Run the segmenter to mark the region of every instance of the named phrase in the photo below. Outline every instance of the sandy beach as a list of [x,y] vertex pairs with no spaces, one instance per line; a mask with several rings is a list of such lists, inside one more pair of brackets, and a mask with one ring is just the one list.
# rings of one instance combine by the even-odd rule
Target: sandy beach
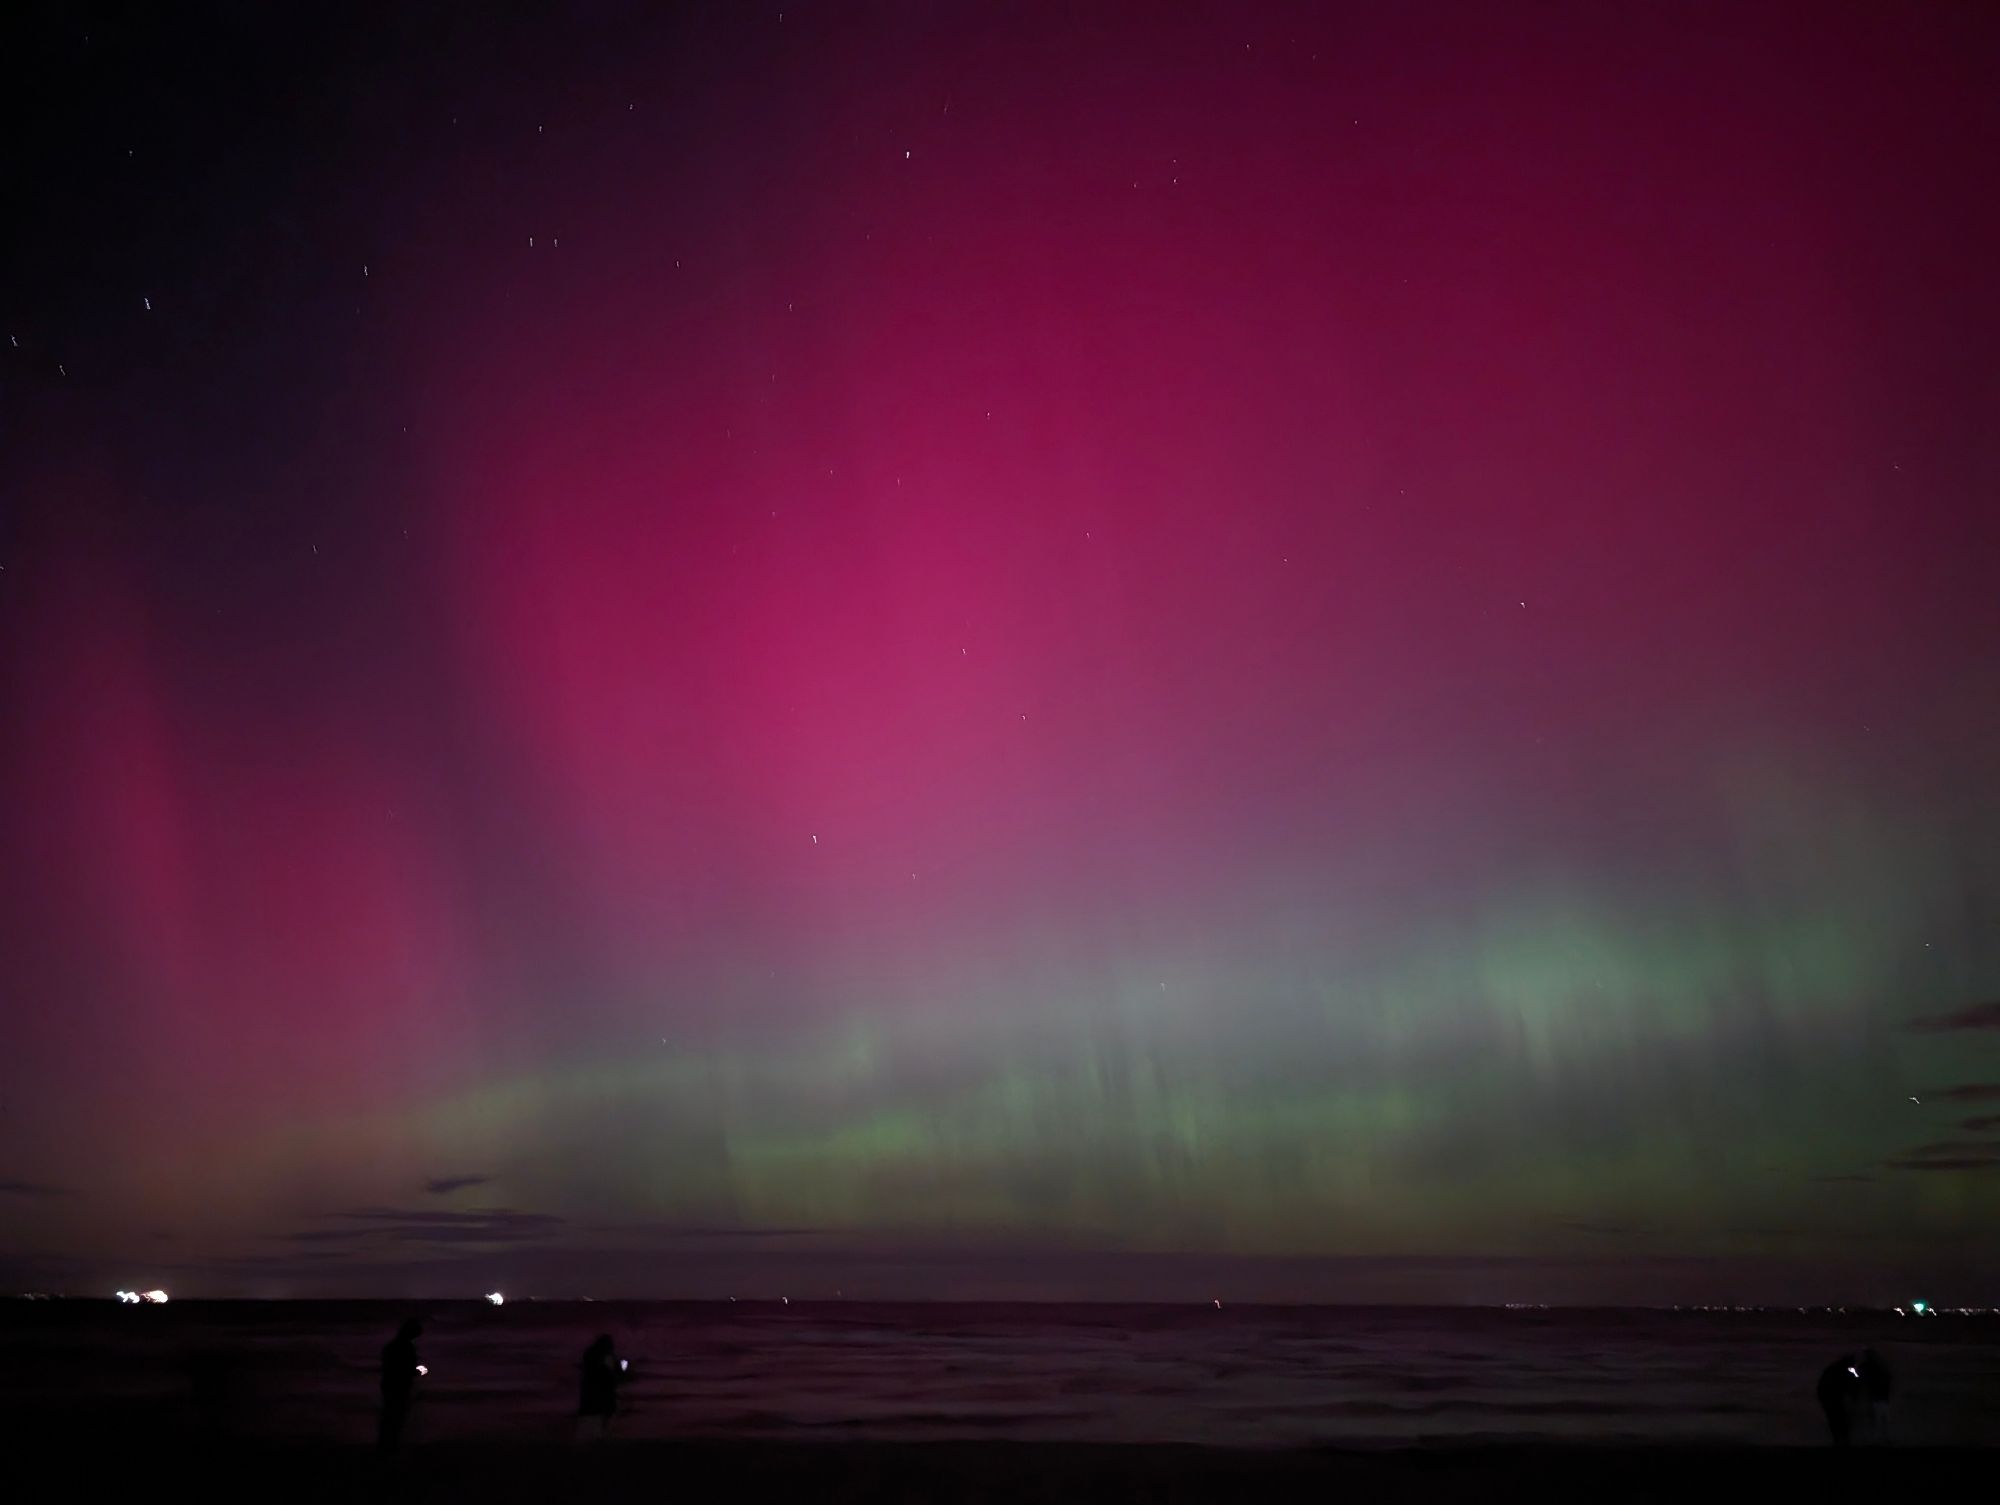
[[725,1500],[848,1501],[1212,1501],[1364,1499],[1414,1502],[1541,1498],[1680,1500],[1719,1490],[1770,1498],[1858,1499],[1927,1494],[1980,1478],[1993,1458],[1977,1450],[1811,1449],[1488,1448],[1476,1446],[1418,1451],[1276,1450],[993,1442],[885,1443],[614,1440],[578,1447],[533,1443],[434,1443],[385,1461],[359,1445],[240,1443],[138,1433],[112,1438],[71,1428],[8,1437],[6,1451],[14,1477],[57,1484],[72,1498],[182,1494],[206,1500],[331,1501],[379,1499],[468,1502]]

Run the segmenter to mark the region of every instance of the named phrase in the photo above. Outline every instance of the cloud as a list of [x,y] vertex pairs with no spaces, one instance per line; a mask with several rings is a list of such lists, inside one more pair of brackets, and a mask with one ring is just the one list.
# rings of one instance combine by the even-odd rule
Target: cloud
[[245,1270],[284,1270],[324,1268],[327,1263],[347,1258],[343,1252],[331,1250],[308,1250],[295,1253],[280,1253],[216,1256],[205,1260],[184,1262],[168,1268],[197,1272]]
[[49,1199],[67,1197],[75,1194],[75,1188],[51,1184],[17,1180],[0,1180],[0,1195],[10,1195],[28,1198]]
[[367,1208],[339,1212],[333,1216],[369,1225],[363,1232],[376,1232],[394,1241],[440,1243],[523,1243],[546,1237],[563,1227],[566,1220],[556,1215],[503,1208],[490,1208],[461,1211],[419,1209]]
[[423,1189],[431,1195],[447,1195],[459,1190],[488,1184],[492,1178],[485,1174],[464,1174],[458,1175],[428,1178]]
[[1989,1030],[2000,1031],[2000,999],[1974,1004],[1948,1013],[1922,1017],[1912,1021],[1908,1027],[1914,1031],[1927,1033]]
[[818,1237],[831,1230],[805,1226],[760,1226],[689,1224],[662,1222],[640,1222],[590,1225],[579,1231],[664,1240],[706,1241],[711,1240],[763,1240]]
[[1977,1116],[1961,1121],[1958,1126],[1961,1130],[1978,1133],[2000,1129],[2000,1114],[1990,1114]]
[[1918,1146],[1884,1163],[1892,1169],[1912,1171],[1961,1171],[2000,1167],[2000,1144],[1992,1141],[1967,1141],[1954,1140],[1932,1142]]
[[1557,1219],[1558,1225],[1574,1231],[1595,1235],[1617,1237],[1636,1235],[1651,1231],[1648,1226],[1640,1223],[1614,1219]]
[[1951,1087],[1932,1089],[1920,1095],[1926,1101],[1935,1100],[1966,1102],[2000,1101],[2000,1082],[1979,1082],[1962,1084]]
[[1903,1152],[1903,1158],[1935,1158],[1941,1156],[1968,1154],[2000,1154],[2000,1143],[1977,1140],[1947,1140],[1930,1142]]
[[1809,1179],[1817,1183],[1826,1184],[1841,1184],[1874,1183],[1877,1178],[1871,1175],[1854,1173],[1815,1176]]

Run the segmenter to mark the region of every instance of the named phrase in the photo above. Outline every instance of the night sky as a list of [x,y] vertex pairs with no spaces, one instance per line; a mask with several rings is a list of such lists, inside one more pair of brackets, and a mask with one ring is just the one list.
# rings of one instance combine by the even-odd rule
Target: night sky
[[780,1],[759,7],[28,6],[8,18],[0,276],[0,1272],[15,1287],[165,1286],[178,1294],[1115,1295],[1451,1299],[2000,1299],[1952,1281],[2000,1257],[2000,116],[2000,10],[1975,4],[872,6]]

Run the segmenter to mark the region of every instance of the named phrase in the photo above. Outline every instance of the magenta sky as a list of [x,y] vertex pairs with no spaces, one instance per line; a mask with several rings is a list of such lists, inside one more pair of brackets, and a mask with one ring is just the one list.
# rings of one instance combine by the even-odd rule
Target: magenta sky
[[493,1273],[667,1295],[868,1259],[883,1290],[991,1290],[1024,1250],[1043,1293],[1108,1294],[1092,1258],[1140,1251],[1277,1290],[1342,1295],[1315,1260],[1529,1260],[1534,1291],[1441,1278],[1442,1296],[1629,1294],[1599,1267],[1784,1269],[1783,1287],[1889,1300],[1993,1253],[2000,1160],[2000,798],[1995,213],[1976,187],[1997,143],[1991,18],[1961,6],[976,8],[786,6],[509,25],[356,19],[51,28],[26,216],[6,254],[0,540],[0,1256],[26,1278],[264,1293],[425,1289]]

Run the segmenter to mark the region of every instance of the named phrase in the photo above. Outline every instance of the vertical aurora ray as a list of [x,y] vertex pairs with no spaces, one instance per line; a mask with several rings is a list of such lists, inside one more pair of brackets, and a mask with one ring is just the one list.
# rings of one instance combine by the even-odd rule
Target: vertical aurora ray
[[[1964,192],[1996,105],[1968,60],[1990,54],[1992,18],[1968,12],[1839,17],[1783,7],[1703,20],[1573,9],[1558,28],[1484,13],[972,16],[591,17],[559,41],[529,21],[460,36],[405,17],[375,63],[277,16],[53,70],[97,124],[35,160],[9,283],[42,289],[0,358],[10,409],[0,541],[0,981],[15,1010],[1,1093],[0,1259],[151,1284],[133,1261],[177,1262],[176,1290],[421,1288],[427,1272],[532,1255],[543,1277],[705,1290],[677,1237],[756,1257],[949,1255],[962,1290],[992,1261],[1123,1252],[1281,1263],[1341,1256],[1747,1261],[1907,1272],[1992,1247],[2000,1039],[1971,1006],[2000,996],[2000,595],[1981,351],[1993,345],[1992,220]],[[265,82],[228,101],[194,97],[204,47]]]

